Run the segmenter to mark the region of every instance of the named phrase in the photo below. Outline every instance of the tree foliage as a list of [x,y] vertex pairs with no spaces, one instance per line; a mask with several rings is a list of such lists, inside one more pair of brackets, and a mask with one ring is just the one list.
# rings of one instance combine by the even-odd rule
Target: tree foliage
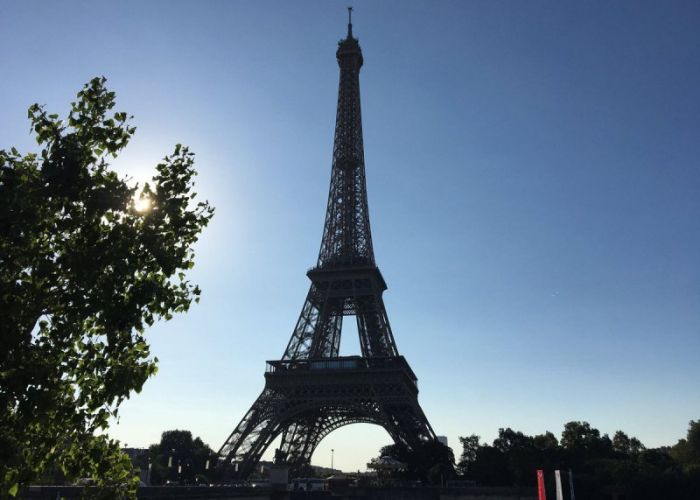
[[[186,280],[184,272],[193,266],[193,245],[214,212],[207,202],[195,203],[193,153],[180,145],[158,165],[151,185],[132,186],[107,163],[127,145],[135,130],[125,112],[112,113],[116,96],[105,87],[105,78],[95,78],[82,88],[65,121],[36,104],[29,108],[28,116],[41,152],[21,155],[15,148],[0,151],[0,434],[0,496],[12,495],[52,464],[57,464],[68,478],[92,476],[103,486],[133,492],[130,467],[114,441],[99,433],[107,428],[109,418],[117,415],[119,404],[156,372],[156,359],[152,358],[143,332],[159,318],[170,319],[173,313],[187,311],[192,301],[198,299],[199,289]],[[139,188],[150,203],[150,210],[140,212],[134,202]]]
[[480,443],[479,437],[474,435],[460,438],[463,449],[458,467],[464,478],[489,486],[513,486],[536,487],[536,469],[544,469],[547,479],[547,489],[553,490],[553,470],[574,471],[577,498],[601,498],[612,492],[640,500],[662,498],[691,499],[700,498],[700,422],[691,421],[686,439],[682,439],[673,448],[647,449],[636,437],[630,437],[622,431],[617,431],[612,440],[587,422],[573,421],[565,424],[560,441],[550,432],[532,437],[509,428],[501,429],[492,444]]
[[421,444],[411,449],[401,444],[394,444],[380,448],[380,456],[388,456],[406,464],[406,470],[403,476],[410,480],[418,480],[434,484],[438,484],[444,480],[451,479],[455,474],[454,468],[455,460],[452,449],[437,441],[430,441]]
[[459,440],[462,446],[462,451],[458,465],[459,470],[464,473],[470,470],[470,466],[476,462],[478,450],[481,446],[480,440],[480,436],[474,434],[464,437],[460,437]]
[[612,441],[613,450],[618,453],[624,455],[636,455],[645,449],[644,445],[635,437],[630,438],[627,434],[620,430],[618,430],[614,435]]
[[463,448],[458,468],[463,475],[484,485],[492,486],[509,485],[527,486],[532,485],[531,470],[549,466],[556,461],[558,444],[556,437],[550,432],[535,436],[528,436],[519,431],[515,431],[510,428],[501,428],[492,445],[480,443],[480,438],[474,435],[460,438]]
[[190,484],[196,483],[198,478],[207,482],[215,477],[216,455],[199,437],[193,439],[191,432],[184,430],[172,430],[163,432],[159,443],[150,446],[149,453],[152,469],[151,484],[165,484],[168,480]]
[[672,447],[670,452],[674,459],[684,467],[694,469],[700,467],[700,420],[695,421],[691,419],[687,433],[686,438],[679,440],[677,444]]

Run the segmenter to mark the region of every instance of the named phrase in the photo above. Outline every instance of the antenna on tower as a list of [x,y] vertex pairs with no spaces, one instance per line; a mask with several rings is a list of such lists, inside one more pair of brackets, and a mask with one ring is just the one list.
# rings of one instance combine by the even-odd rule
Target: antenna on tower
[[352,11],[353,9],[350,5],[348,8],[347,6],[348,12],[348,39],[352,38]]

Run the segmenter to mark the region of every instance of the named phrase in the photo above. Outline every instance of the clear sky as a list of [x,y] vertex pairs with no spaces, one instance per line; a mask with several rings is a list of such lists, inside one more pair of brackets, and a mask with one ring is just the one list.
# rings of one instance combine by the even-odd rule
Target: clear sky
[[[356,1],[353,27],[366,56],[361,79],[369,201],[376,258],[389,286],[385,300],[397,343],[419,377],[420,401],[437,434],[446,434],[458,453],[458,436],[475,433],[490,441],[506,425],[527,433],[560,432],[567,420],[586,420],[607,434],[621,428],[651,446],[674,444],[700,410],[700,2]],[[198,192],[217,207],[216,217],[199,242],[197,264],[190,276],[203,288],[203,300],[186,315],[155,326],[148,335],[161,369],[140,394],[125,403],[111,434],[134,447],[156,442],[164,429],[187,428],[217,450],[263,388],[264,361],[281,357],[309,287],[305,272],[315,262],[320,242],[330,171],[337,88],[336,42],[345,34],[346,2],[174,1],[87,2],[5,1],[0,2],[0,147],[34,150],[25,111],[32,102],[46,103],[51,112],[65,113],[79,88],[93,76],[105,75],[118,98],[118,108],[135,115],[136,137],[114,166],[139,180],[147,179],[158,160],[180,141],[197,152]],[[391,438],[379,427],[357,424],[334,432],[322,442],[312,462],[328,466],[333,447],[336,467],[359,469]],[[348,321],[341,354],[360,352]]]

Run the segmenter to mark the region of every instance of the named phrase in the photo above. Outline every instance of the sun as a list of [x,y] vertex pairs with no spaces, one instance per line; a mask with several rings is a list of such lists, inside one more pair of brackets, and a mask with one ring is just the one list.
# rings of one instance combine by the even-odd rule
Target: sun
[[137,212],[141,212],[141,213],[149,211],[151,208],[151,199],[147,196],[142,193],[140,193],[134,197],[134,208]]

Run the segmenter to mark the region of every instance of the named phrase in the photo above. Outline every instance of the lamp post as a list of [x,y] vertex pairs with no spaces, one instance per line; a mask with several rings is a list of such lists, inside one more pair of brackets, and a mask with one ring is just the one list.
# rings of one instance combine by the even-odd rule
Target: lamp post
[[331,449],[331,472],[333,471],[334,467],[334,449]]

